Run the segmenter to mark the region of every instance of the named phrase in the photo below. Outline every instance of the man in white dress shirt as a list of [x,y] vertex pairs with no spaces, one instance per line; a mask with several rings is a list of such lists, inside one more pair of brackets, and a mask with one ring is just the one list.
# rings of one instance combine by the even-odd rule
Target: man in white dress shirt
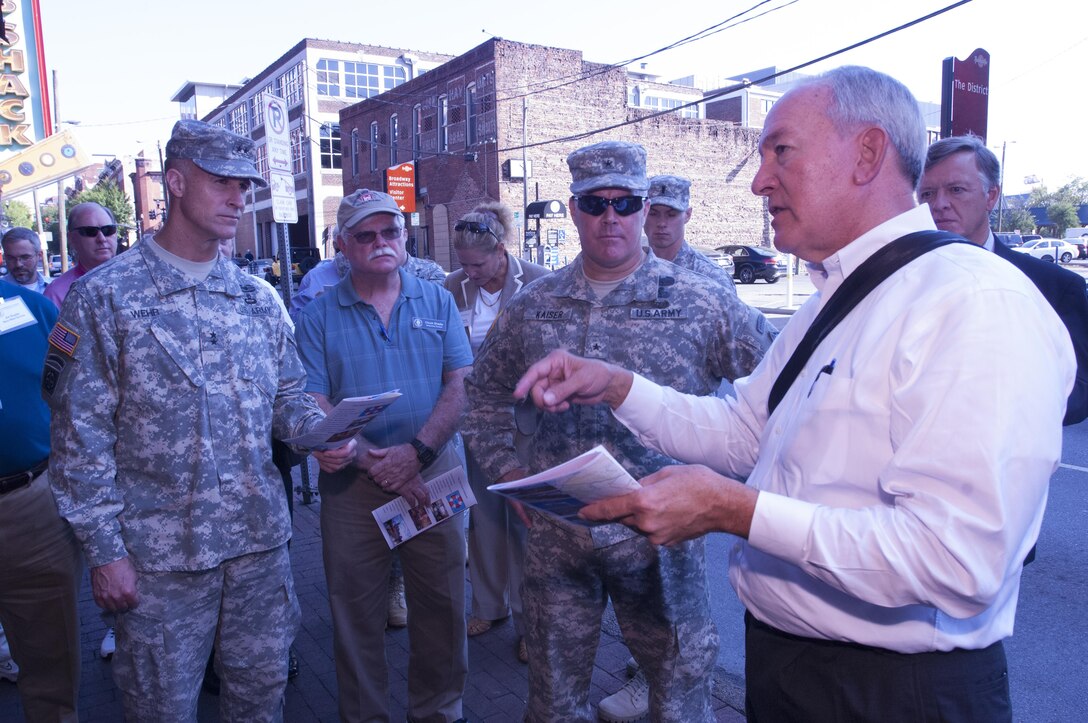
[[[572,403],[607,403],[643,443],[687,463],[645,477],[641,491],[587,506],[583,517],[623,521],[659,544],[674,544],[716,530],[741,536],[730,558],[730,579],[746,609],[746,674],[748,721],[880,720],[1011,721],[1003,640],[1012,633],[1023,560],[1039,533],[1050,477],[1061,458],[1061,422],[1076,367],[1071,344],[1061,322],[1029,280],[1015,268],[972,244],[954,243],[929,252],[892,273],[824,338],[773,411],[768,412],[771,387],[815,316],[845,279],[880,248],[911,232],[935,229],[927,207],[915,205],[913,194],[925,161],[925,129],[916,101],[899,82],[866,68],[848,67],[834,70],[788,92],[770,112],[759,144],[762,163],[751,187],[767,199],[778,248],[806,259],[818,292],[796,313],[753,375],[736,383],[737,399],[691,398],[613,366],[555,351],[530,369],[514,391],[555,412]],[[1042,367],[1053,374],[1024,374],[1022,370]]]

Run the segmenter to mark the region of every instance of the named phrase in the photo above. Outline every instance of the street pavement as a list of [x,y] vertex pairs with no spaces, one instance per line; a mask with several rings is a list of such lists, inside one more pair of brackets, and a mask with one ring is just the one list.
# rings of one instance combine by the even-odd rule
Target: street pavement
[[[306,506],[296,498],[291,555],[298,598],[304,615],[294,648],[300,661],[300,675],[288,683],[285,706],[286,723],[338,722],[331,621],[322,561],[319,518],[320,500]],[[527,691],[527,667],[517,661],[515,645],[518,639],[509,620],[480,636],[468,638],[469,677],[464,699],[464,716],[472,723],[512,723],[523,718]],[[111,663],[98,658],[98,647],[107,626],[91,596],[85,574],[80,606],[81,621],[82,677],[80,692],[80,720],[86,723],[115,723],[123,720],[119,694],[111,678]],[[593,704],[618,690],[626,681],[627,651],[610,607],[604,621],[592,679],[591,699]],[[405,628],[386,632],[386,651],[390,665],[391,721],[406,720],[408,639]],[[737,723],[743,720],[743,693],[737,682],[727,675],[715,683],[714,707],[717,723]],[[0,722],[24,720],[15,685],[0,681]],[[218,721],[217,698],[202,692],[199,703],[199,721]],[[466,573],[466,594],[471,593]],[[446,524],[458,524],[460,517]]]
[[[1088,504],[1088,422],[1065,429],[1062,466],[1054,476],[1036,562],[1025,568],[1014,636],[1006,644],[1016,722],[1075,723],[1088,718],[1088,641],[1083,622],[1084,599],[1088,598],[1088,538],[1083,533]],[[338,721],[330,617],[322,564],[319,519],[320,500],[306,506],[296,499],[291,557],[304,621],[295,644],[302,673],[288,684],[285,713],[286,722]],[[527,690],[527,668],[516,660],[514,627],[507,621],[484,635],[468,639],[470,676],[464,700],[467,720],[504,723],[522,720]],[[727,555],[734,538],[717,533],[709,537],[707,550],[713,615],[722,640],[714,681],[714,704],[717,722],[743,722],[743,609],[729,585]],[[82,682],[80,696],[80,716],[82,721],[109,723],[122,720],[119,696],[111,677],[111,664],[98,658],[98,649],[106,624],[95,606],[85,579],[81,600]],[[789,310],[800,305],[814,290],[805,273],[791,280],[737,286],[741,299],[764,310],[779,328],[789,319]],[[624,684],[627,653],[610,608],[604,620],[592,681],[591,699],[595,703]],[[391,719],[404,720],[407,693],[407,631],[388,630],[385,641],[391,668]],[[15,685],[0,681],[0,722],[23,719]],[[201,694],[199,719],[208,722],[218,720],[215,697]],[[1067,267],[1088,277],[1088,262],[1073,262]]]

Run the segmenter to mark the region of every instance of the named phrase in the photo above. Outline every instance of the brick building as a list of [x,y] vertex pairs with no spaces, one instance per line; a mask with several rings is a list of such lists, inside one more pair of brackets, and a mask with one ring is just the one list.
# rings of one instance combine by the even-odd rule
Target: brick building
[[[414,161],[418,218],[410,223],[410,241],[418,255],[429,255],[449,270],[457,266],[448,241],[455,221],[483,199],[496,199],[514,208],[523,223],[525,205],[534,201],[569,200],[570,175],[564,159],[574,149],[593,142],[613,139],[640,142],[648,151],[648,172],[681,174],[692,179],[693,218],[687,229],[690,243],[706,248],[729,242],[769,243],[769,227],[763,200],[752,195],[749,186],[758,167],[757,132],[721,121],[681,117],[678,112],[651,118],[653,110],[631,105],[648,96],[698,102],[703,92],[695,88],[661,83],[618,67],[586,62],[580,51],[538,46],[494,38],[433,70],[379,96],[341,109],[344,194],[363,187],[385,190],[384,170]],[[568,240],[557,249],[559,263],[578,254],[576,237],[569,217],[540,221],[542,239],[564,234]],[[588,136],[582,134],[614,126],[612,130]],[[529,169],[529,179],[522,179],[522,167]]]
[[[440,65],[452,56],[361,44],[305,38],[268,66],[236,86],[186,83],[175,96],[182,117],[197,117],[255,140],[258,167],[267,179],[269,175],[265,138],[263,95],[268,93],[287,100],[298,223],[286,226],[292,248],[318,247],[323,257],[330,251],[322,246],[329,227],[335,223],[336,210],[342,191],[339,110],[351,103],[386,92]],[[279,254],[283,246],[282,225],[274,222],[270,190],[256,188],[238,226],[237,247],[240,254],[249,249],[260,258]],[[226,88],[230,94],[204,116],[197,100],[213,97],[212,89]]]

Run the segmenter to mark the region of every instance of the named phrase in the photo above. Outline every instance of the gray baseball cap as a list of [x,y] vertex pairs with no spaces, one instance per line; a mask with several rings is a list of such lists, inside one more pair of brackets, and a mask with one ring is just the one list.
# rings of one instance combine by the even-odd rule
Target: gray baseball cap
[[255,165],[256,154],[253,141],[226,129],[197,120],[187,119],[176,122],[166,148],[166,159],[187,159],[206,172],[225,178],[245,178],[260,186],[268,185]]
[[568,155],[567,161],[572,177],[570,191],[575,196],[596,190],[608,188],[626,189],[638,194],[645,194],[649,186],[646,174],[646,152],[642,146],[635,143],[619,141],[606,141],[581,148]]
[[359,189],[345,197],[340,202],[337,214],[337,225],[341,233],[370,216],[379,213],[391,214],[402,217],[402,213],[393,197],[380,191],[365,189]]
[[686,211],[690,206],[690,180],[682,177],[670,175],[659,175],[651,178],[649,182],[648,200],[650,205],[665,205],[679,211]]

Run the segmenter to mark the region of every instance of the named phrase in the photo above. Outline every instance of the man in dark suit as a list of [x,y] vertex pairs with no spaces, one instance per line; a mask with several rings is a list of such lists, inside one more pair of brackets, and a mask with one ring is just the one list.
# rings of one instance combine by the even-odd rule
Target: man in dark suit
[[939,229],[959,234],[1008,260],[1029,278],[1054,309],[1068,330],[1075,350],[1077,365],[1075,385],[1069,397],[1063,424],[1076,424],[1088,416],[1088,295],[1083,277],[1051,262],[1046,262],[1012,250],[996,239],[990,229],[989,215],[1000,195],[1000,168],[996,156],[974,135],[943,138],[929,146],[924,172],[918,188],[918,200],[929,205],[935,223]]

